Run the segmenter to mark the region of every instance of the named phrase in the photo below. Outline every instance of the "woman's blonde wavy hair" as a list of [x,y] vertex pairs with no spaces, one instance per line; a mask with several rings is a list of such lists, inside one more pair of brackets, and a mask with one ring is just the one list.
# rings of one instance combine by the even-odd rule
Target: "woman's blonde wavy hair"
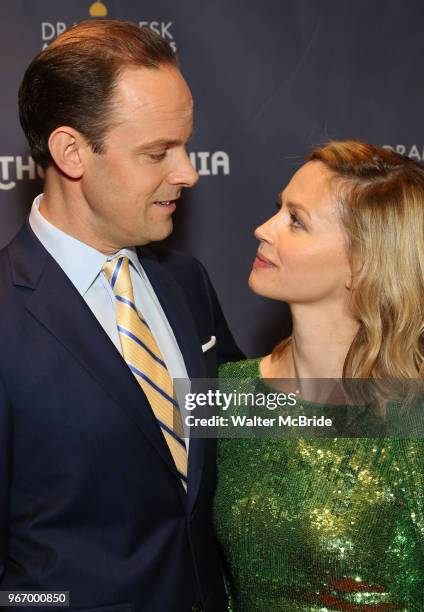
[[[343,378],[424,378],[424,169],[415,162],[388,149],[357,141],[334,141],[310,152],[306,161],[320,161],[334,174],[334,185],[339,203],[340,216],[348,237],[348,252],[353,273],[351,299],[352,312],[360,323],[360,328],[352,343],[345,360],[343,371]],[[279,353],[289,344],[285,339],[275,350]]]

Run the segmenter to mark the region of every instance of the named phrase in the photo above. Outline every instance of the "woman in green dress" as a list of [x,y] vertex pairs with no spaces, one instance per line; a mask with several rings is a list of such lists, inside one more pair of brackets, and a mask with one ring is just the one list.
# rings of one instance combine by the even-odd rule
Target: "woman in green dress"
[[[306,380],[351,378],[368,379],[424,379],[424,170],[414,162],[388,150],[363,143],[348,141],[331,143],[313,151],[280,195],[279,211],[255,232],[260,243],[249,281],[254,293],[289,303],[293,322],[292,335],[262,359],[223,365],[220,377],[247,381],[247,387],[259,379],[296,379],[302,396]],[[378,611],[385,610],[424,611],[424,441],[419,438],[293,438],[221,439],[218,443],[218,485],[215,503],[216,528],[226,560],[231,607],[234,612],[320,612],[338,610]],[[325,403],[320,384],[315,384],[315,401]]]

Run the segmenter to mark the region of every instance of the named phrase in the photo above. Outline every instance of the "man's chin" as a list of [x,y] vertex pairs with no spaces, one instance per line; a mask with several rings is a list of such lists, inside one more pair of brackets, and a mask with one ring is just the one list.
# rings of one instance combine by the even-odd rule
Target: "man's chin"
[[145,245],[154,242],[159,242],[164,240],[172,234],[173,230],[173,223],[171,218],[166,225],[161,225],[161,227],[155,227],[147,239],[145,234],[138,243],[139,246]]

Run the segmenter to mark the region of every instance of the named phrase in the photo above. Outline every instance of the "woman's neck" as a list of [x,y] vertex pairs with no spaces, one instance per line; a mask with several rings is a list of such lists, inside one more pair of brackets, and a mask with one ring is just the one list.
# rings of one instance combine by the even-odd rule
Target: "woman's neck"
[[343,367],[348,351],[359,328],[359,323],[348,313],[346,308],[328,305],[324,309],[307,305],[291,306],[293,325],[291,341],[282,355],[273,359],[269,355],[264,359],[262,369],[265,377],[280,378],[314,379],[323,378],[341,378],[343,373]]

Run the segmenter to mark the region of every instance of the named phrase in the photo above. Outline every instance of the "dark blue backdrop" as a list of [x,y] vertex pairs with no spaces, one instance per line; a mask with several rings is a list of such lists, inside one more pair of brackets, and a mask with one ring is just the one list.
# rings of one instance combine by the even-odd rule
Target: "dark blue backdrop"
[[274,212],[274,199],[310,148],[329,139],[358,138],[393,147],[417,159],[423,159],[424,136],[421,118],[423,84],[421,60],[424,56],[423,7],[421,0],[250,0],[141,0],[90,1],[82,0],[9,0],[0,3],[0,30],[2,91],[1,106],[0,181],[0,247],[13,237],[41,184],[19,126],[16,107],[16,94],[24,69],[34,55],[61,30],[81,20],[107,12],[106,18],[126,18],[155,29],[177,49],[183,71],[192,88],[195,101],[195,135],[188,148],[202,178],[196,187],[185,195],[176,215],[176,230],[170,242],[178,248],[193,253],[205,263],[214,282],[233,331],[248,355],[258,355],[270,350],[288,324],[285,306],[251,295],[246,283],[256,248],[253,229]]

